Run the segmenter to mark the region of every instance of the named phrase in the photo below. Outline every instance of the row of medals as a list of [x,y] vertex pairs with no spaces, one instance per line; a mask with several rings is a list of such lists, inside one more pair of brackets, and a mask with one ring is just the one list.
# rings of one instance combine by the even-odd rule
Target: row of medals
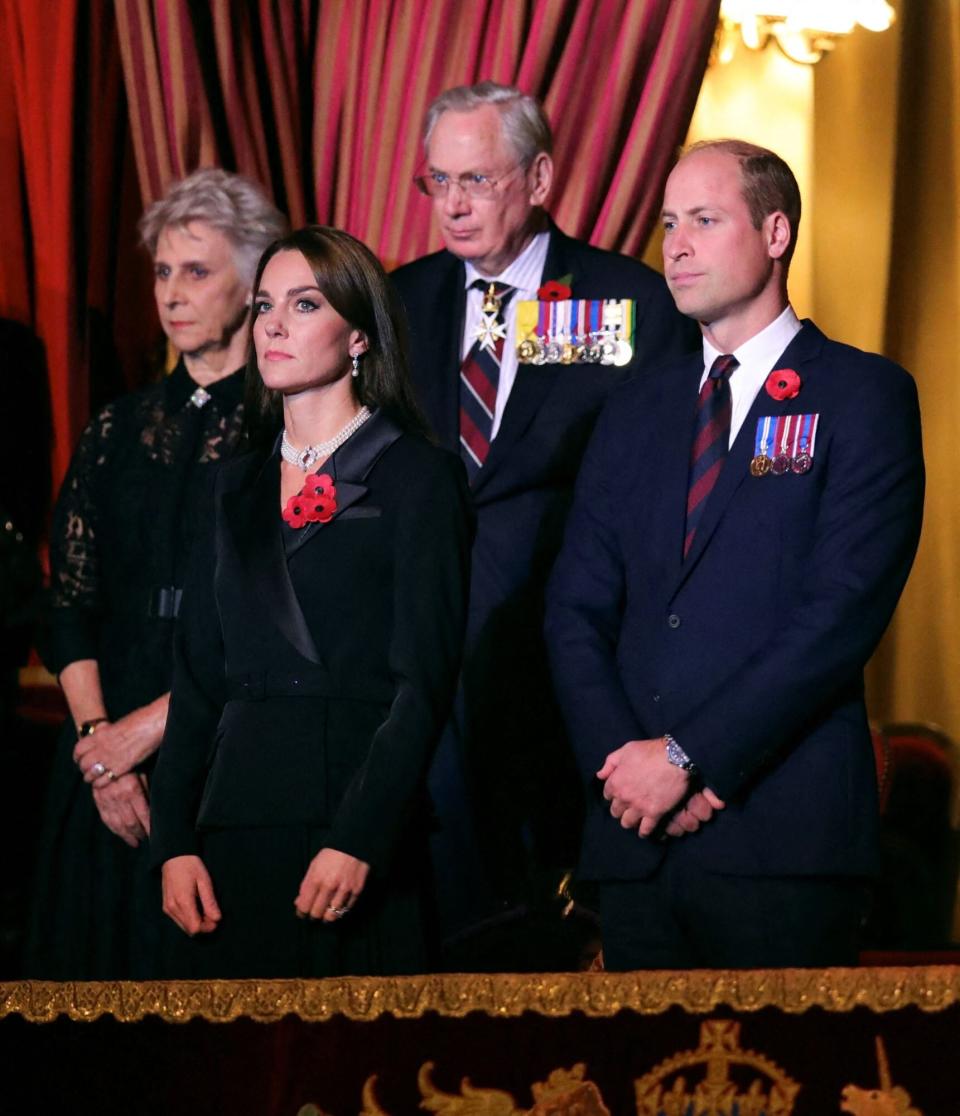
[[620,334],[623,323],[623,309],[617,300],[605,300],[602,309],[602,329],[585,333],[527,336],[517,344],[517,358],[519,363],[540,365],[549,364],[595,363],[612,366],[626,366],[633,357],[632,344]]
[[633,352],[631,344],[614,329],[595,332],[585,336],[573,335],[568,341],[562,336],[551,338],[546,336],[528,337],[517,344],[518,363],[539,365],[548,364],[596,363],[607,365],[626,366],[632,358]]
[[768,475],[781,476],[790,473],[801,475],[808,473],[812,466],[812,455],[803,448],[793,457],[783,450],[772,458],[763,451],[752,458],[750,465],[750,474],[755,477],[762,477]]

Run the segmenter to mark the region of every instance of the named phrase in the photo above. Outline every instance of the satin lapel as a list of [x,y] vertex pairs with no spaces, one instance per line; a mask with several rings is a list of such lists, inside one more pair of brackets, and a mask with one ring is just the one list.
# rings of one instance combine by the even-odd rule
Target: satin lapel
[[[475,493],[481,491],[491,476],[495,476],[499,463],[508,458],[511,449],[528,428],[556,381],[556,369],[549,365],[532,365],[518,364],[516,376],[504,412],[499,430],[491,445],[489,453],[472,486]],[[567,264],[563,249],[564,238],[551,223],[549,245],[540,283],[546,278],[557,278],[569,273],[571,269],[562,270]]]
[[296,539],[287,547],[287,558],[295,553],[346,510],[366,495],[368,488],[364,482],[381,455],[402,435],[401,429],[382,413],[377,412],[350,439],[326,461],[319,471],[329,473],[333,477],[336,489],[336,511],[332,520],[328,524],[312,523],[301,529]]
[[[762,416],[779,416],[795,405],[793,400],[775,401],[762,386],[738,433],[702,515],[690,552],[683,562],[675,592],[695,567],[708,544],[731,500],[742,484],[750,477],[749,466],[755,450],[755,438],[758,419]],[[803,363],[814,358],[822,344],[823,336],[812,323],[806,322],[801,330],[774,364],[774,368]]]
[[264,463],[252,485],[224,496],[224,514],[234,539],[237,551],[249,578],[249,592],[262,602],[268,614],[288,641],[308,660],[319,664],[321,660],[308,628],[290,579],[281,535],[279,457],[274,453]]

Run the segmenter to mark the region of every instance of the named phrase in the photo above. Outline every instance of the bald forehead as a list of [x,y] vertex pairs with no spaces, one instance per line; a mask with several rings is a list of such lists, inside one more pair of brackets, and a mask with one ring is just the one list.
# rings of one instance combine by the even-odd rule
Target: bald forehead
[[502,113],[493,105],[483,105],[468,111],[447,110],[438,117],[429,141],[427,150],[428,158],[432,158],[432,153],[439,147],[482,147],[492,152],[513,154],[504,131]]
[[733,180],[742,185],[743,179],[740,160],[734,155],[725,151],[707,149],[693,152],[682,157],[671,172],[670,179],[675,176],[696,177],[705,180],[722,180],[728,183]]
[[743,176],[739,159],[727,151],[695,151],[681,158],[669,176],[666,184],[663,209],[664,214],[675,213],[679,211],[693,211],[722,197],[728,202],[738,200],[746,204]]

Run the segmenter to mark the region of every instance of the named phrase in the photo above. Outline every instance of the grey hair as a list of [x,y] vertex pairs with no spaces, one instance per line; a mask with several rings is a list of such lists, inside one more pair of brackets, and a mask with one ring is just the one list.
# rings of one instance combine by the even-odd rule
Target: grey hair
[[484,81],[477,84],[454,87],[443,92],[427,108],[423,130],[424,148],[428,148],[432,133],[440,116],[447,111],[470,112],[486,105],[493,105],[500,111],[504,136],[511,145],[523,166],[529,167],[539,153],[552,153],[553,141],[550,125],[542,106],[534,97],[524,93],[517,87],[504,85],[491,81]]
[[164,196],[149,206],[141,217],[138,227],[142,243],[154,257],[159,237],[166,226],[183,227],[194,221],[201,222],[223,233],[232,245],[238,274],[245,284],[251,284],[261,255],[267,246],[287,231],[287,220],[265,195],[261,187],[249,179],[217,168],[204,168],[169,186]]

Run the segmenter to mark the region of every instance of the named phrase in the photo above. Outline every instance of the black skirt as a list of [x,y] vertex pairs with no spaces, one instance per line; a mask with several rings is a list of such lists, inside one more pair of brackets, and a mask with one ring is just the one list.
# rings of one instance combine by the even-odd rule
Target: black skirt
[[164,966],[166,973],[183,979],[312,978],[346,975],[393,975],[426,972],[427,855],[425,841],[407,841],[386,878],[372,874],[350,913],[334,923],[298,917],[293,904],[311,859],[324,845],[326,831],[300,827],[228,828],[205,830],[201,835],[201,856],[209,872],[222,917],[215,931],[189,937],[180,931]]
[[102,823],[90,789],[71,758],[76,739],[72,724],[67,722],[60,733],[52,766],[38,851],[38,861],[23,970],[26,977],[34,979],[73,980],[156,979],[164,974],[160,962],[174,926],[162,913],[159,875],[150,869],[148,840],[131,849]]

